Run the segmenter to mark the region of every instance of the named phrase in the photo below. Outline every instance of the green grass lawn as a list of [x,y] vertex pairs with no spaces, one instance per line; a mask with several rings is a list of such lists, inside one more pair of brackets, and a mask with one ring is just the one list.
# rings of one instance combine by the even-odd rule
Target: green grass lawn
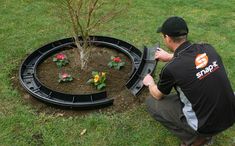
[[[93,146],[173,146],[177,145],[181,142],[162,126],[151,118],[146,111],[144,104],[136,108],[123,113],[113,114],[96,113],[82,116],[59,116],[42,112],[38,113],[36,109],[21,97],[18,91],[12,87],[11,78],[14,70],[18,70],[20,64],[25,57],[40,46],[55,40],[70,36],[69,30],[56,14],[63,13],[60,8],[54,6],[59,2],[55,0],[0,0],[0,145],[70,145]],[[160,35],[155,33],[156,27],[161,25],[166,18],[173,15],[178,15],[184,17],[188,23],[190,30],[189,38],[194,42],[206,42],[211,44],[215,47],[222,57],[233,88],[235,91],[235,4],[235,0],[229,0],[225,1],[217,0],[166,0],[162,1],[158,0],[133,0],[128,12],[121,17],[109,23],[104,26],[105,30],[99,32],[95,35],[103,35],[115,37],[126,41],[140,48],[144,45],[152,46],[159,41],[163,44]],[[222,133],[217,136],[214,143],[215,146],[230,146],[235,145],[235,125],[233,127]],[[88,130],[83,136],[79,136],[83,129]],[[162,66],[164,64],[159,64],[158,71]]]

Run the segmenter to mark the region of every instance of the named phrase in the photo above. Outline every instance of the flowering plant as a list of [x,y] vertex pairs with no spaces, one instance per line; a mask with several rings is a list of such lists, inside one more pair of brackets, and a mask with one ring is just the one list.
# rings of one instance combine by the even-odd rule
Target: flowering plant
[[53,58],[53,62],[55,62],[57,66],[61,68],[63,66],[64,66],[69,63],[69,62],[66,55],[62,53],[60,53],[56,54]]
[[101,72],[93,71],[92,74],[92,78],[87,81],[87,83],[93,84],[96,88],[96,89],[100,90],[106,87],[106,82],[105,84],[106,78],[106,73],[105,72]]
[[122,61],[120,57],[117,57],[111,56],[111,60],[108,64],[109,67],[112,68],[119,70],[120,70],[121,67],[125,65],[125,62]]
[[59,73],[59,78],[58,82],[61,82],[59,83],[64,82],[71,82],[73,80],[72,76],[67,73]]

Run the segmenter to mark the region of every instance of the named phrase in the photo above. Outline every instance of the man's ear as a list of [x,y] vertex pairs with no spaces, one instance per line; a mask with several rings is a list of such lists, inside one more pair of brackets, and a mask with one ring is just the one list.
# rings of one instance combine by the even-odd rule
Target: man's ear
[[172,40],[171,37],[167,35],[165,35],[165,38],[169,44]]

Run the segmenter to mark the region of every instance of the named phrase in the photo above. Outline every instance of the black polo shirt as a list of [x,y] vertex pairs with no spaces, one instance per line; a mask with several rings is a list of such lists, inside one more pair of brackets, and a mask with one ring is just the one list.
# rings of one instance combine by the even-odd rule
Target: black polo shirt
[[169,94],[172,88],[175,88],[179,96],[182,103],[182,111],[186,118],[187,122],[192,128],[200,133],[216,133],[221,131],[229,127],[234,124],[235,118],[235,97],[232,88],[225,71],[222,61],[220,57],[212,46],[208,44],[192,44],[187,41],[178,47],[175,52],[172,60],[164,66],[160,74],[158,85],[158,89],[165,95]]

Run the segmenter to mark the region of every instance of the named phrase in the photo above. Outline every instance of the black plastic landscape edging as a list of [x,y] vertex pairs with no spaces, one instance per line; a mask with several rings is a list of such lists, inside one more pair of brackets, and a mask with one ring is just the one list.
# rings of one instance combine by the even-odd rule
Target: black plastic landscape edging
[[156,60],[154,56],[156,49],[157,48],[150,48],[144,47],[144,51],[142,55],[140,64],[137,69],[134,72],[126,84],[126,87],[130,90],[132,94],[136,96],[139,95],[139,94],[144,87],[143,82],[142,82],[144,77],[148,74],[153,74],[154,71],[158,61]]
[[[48,44],[38,49],[31,54],[25,59],[20,68],[19,73],[19,78],[20,82],[25,89],[33,96],[38,99],[47,103],[58,106],[74,108],[83,108],[88,109],[108,106],[113,104],[114,98],[107,98],[106,91],[98,93],[90,94],[68,94],[55,91],[50,89],[40,82],[40,81],[37,77],[37,68],[39,64],[52,55],[65,49],[70,49],[75,46],[73,38],[65,38]],[[132,62],[132,72],[131,77],[135,73],[139,66],[141,61],[141,56],[142,54],[140,50],[128,43],[121,40],[109,37],[99,36],[90,36],[90,44],[96,46],[105,47],[116,50],[125,54],[129,57]]]

